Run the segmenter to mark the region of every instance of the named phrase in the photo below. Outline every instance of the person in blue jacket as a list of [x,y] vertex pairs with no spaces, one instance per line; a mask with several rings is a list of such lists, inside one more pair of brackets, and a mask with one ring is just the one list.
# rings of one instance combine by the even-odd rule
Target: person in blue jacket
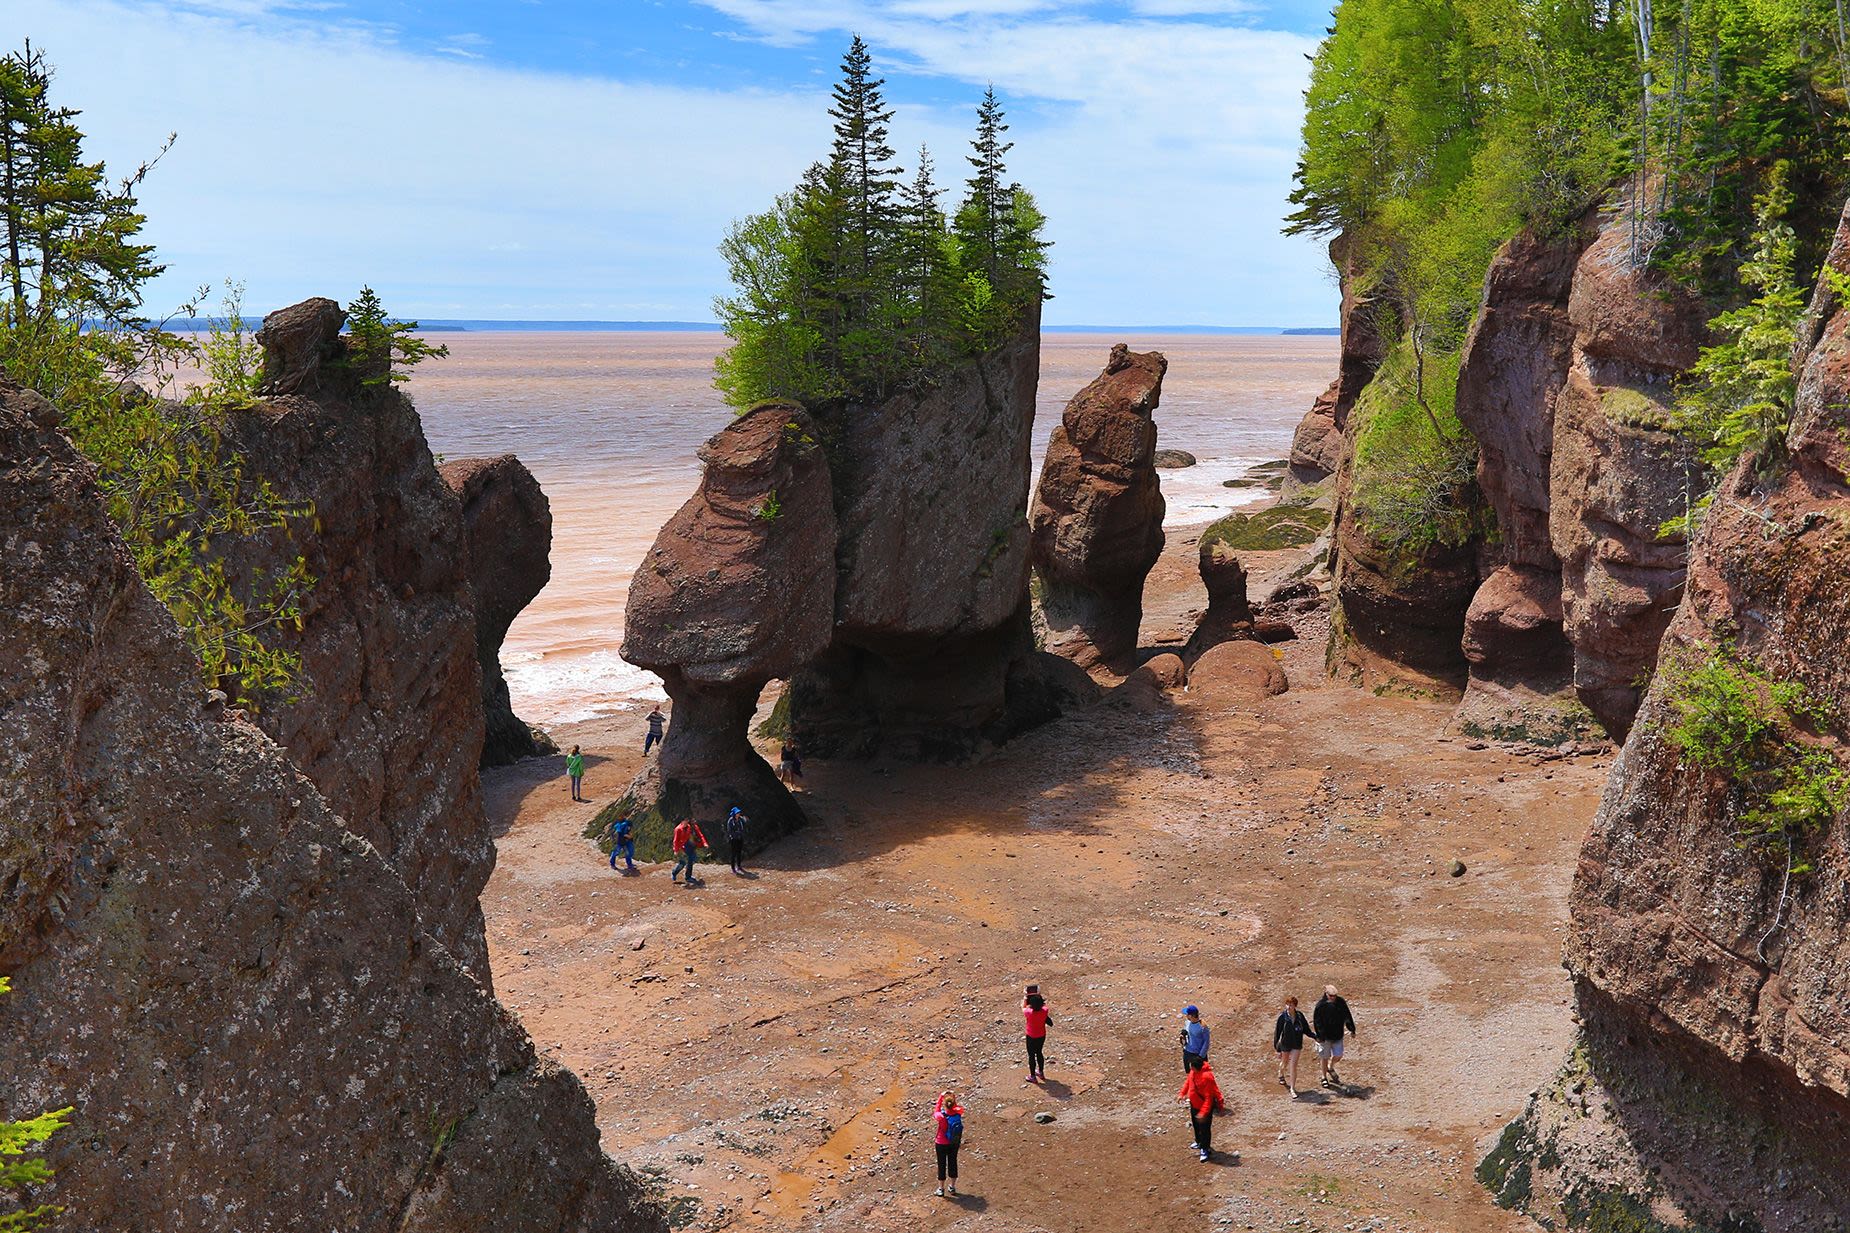
[[1210,1041],[1210,1030],[1201,1020],[1198,1006],[1188,1005],[1183,1012],[1184,1023],[1181,1035],[1184,1071],[1193,1070],[1204,1064],[1207,1058]]

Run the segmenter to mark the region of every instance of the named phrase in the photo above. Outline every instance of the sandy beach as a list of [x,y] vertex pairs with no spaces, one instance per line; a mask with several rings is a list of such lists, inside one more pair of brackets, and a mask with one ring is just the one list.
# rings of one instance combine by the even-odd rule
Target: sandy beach
[[[579,832],[640,766],[640,722],[622,715],[557,730],[591,752],[586,805],[570,803],[558,759],[533,760],[486,777],[501,858],[484,899],[497,990],[545,1049],[586,1079],[609,1152],[655,1179],[685,1227],[850,1230],[1371,1229],[1469,1233],[1529,1227],[1494,1207],[1470,1175],[1483,1147],[1567,1053],[1572,1023],[1558,949],[1576,848],[1607,771],[1605,757],[1530,757],[1445,736],[1446,706],[1325,685],[1320,613],[1281,649],[1292,689],[1260,706],[1227,708],[1185,691],[1149,715],[1113,702],[1031,733],[977,768],[811,764],[804,803],[813,825],[760,857],[743,880],[712,864],[699,888],[671,886],[665,864],[614,875]],[[1307,1053],[1297,1101],[1276,1082],[1270,1024],[1286,992],[1311,1002],[1327,982],[1349,997],[1360,1028],[1340,1093],[1320,1091]],[[1217,1160],[1198,1164],[1179,1101],[1178,1011],[1201,1004],[1230,1110],[1216,1121]],[[1193,574],[1194,534],[1174,534],[1151,585],[1144,641],[1170,636],[1202,598]],[[945,1086],[962,1092],[969,1111],[962,1195],[935,1199],[929,1111]],[[1045,1086],[1026,1084],[1018,1000],[1027,981],[1039,981],[1054,1011]],[[1301,556],[1287,551],[1253,558],[1253,594],[1262,596]]]

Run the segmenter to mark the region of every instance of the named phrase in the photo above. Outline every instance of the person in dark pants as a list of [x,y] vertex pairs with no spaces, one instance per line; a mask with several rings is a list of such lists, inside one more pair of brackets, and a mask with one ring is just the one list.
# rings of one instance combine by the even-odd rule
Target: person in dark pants
[[583,802],[582,781],[584,773],[584,759],[579,745],[574,745],[566,759],[566,769],[570,781],[571,797],[574,802]]
[[1204,1060],[1200,1065],[1188,1071],[1178,1096],[1189,1105],[1195,1145],[1202,1163],[1209,1162],[1212,1154],[1212,1125],[1214,1114],[1225,1107],[1223,1096],[1211,1069]]
[[646,718],[647,728],[644,752],[645,758],[655,744],[662,743],[665,719],[659,706],[655,706]]
[[936,1161],[939,1183],[936,1194],[942,1198],[947,1192],[954,1197],[957,1193],[958,1156],[963,1130],[964,1108],[957,1101],[953,1092],[945,1090],[938,1097],[934,1111]]
[[635,847],[632,821],[626,816],[622,816],[611,823],[608,829],[611,841],[610,864],[612,871],[616,869],[619,855],[623,856],[626,866],[624,872],[633,873],[638,871],[633,859]]
[[672,849],[675,859],[671,874],[671,881],[677,881],[684,866],[687,880],[681,885],[690,886],[695,884],[695,865],[699,847],[710,847],[703,831],[691,818],[683,818],[672,831]]
[[1198,1008],[1192,1004],[1184,1008],[1183,1016],[1185,1021],[1181,1035],[1183,1055],[1183,1064],[1185,1071],[1195,1069],[1205,1064],[1210,1042],[1210,1031],[1201,1020]]
[[736,806],[731,809],[724,822],[724,829],[729,848],[731,871],[736,875],[741,875],[745,872],[742,867],[747,827],[749,818]]
[[1311,1019],[1321,1062],[1321,1086],[1340,1088],[1342,1081],[1335,1068],[1344,1055],[1345,1031],[1350,1038],[1356,1034],[1355,1023],[1348,1005],[1333,985],[1328,985],[1313,1009]]
[[1296,1082],[1298,1066],[1305,1037],[1311,1033],[1311,1027],[1299,1007],[1298,999],[1294,996],[1284,998],[1284,1007],[1275,1022],[1273,1048],[1279,1059],[1278,1079],[1293,1097],[1297,1096]]
[[1025,1040],[1029,1071],[1028,1082],[1037,1082],[1045,1079],[1044,1049],[1047,1028],[1054,1023],[1037,986],[1030,985],[1022,1007],[1025,1025]]

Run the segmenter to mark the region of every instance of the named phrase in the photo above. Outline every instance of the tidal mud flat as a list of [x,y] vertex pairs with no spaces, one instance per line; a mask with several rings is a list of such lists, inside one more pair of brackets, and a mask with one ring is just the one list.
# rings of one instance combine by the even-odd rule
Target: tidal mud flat
[[[1299,618],[1299,639],[1278,645],[1291,690],[1261,703],[1232,701],[1205,684],[1135,707],[1127,693],[1025,735],[973,768],[810,762],[802,803],[813,822],[754,861],[743,880],[712,864],[701,888],[672,887],[661,864],[629,878],[611,872],[580,831],[641,767],[640,716],[605,718],[554,732],[591,753],[586,805],[571,804],[558,759],[534,760],[484,776],[500,861],[483,898],[495,984],[546,1052],[585,1078],[611,1155],[654,1178],[687,1227],[1068,1230],[1247,1228],[1485,1230],[1533,1227],[1492,1205],[1471,1174],[1485,1147],[1559,1065],[1573,1038],[1571,987],[1559,963],[1575,854],[1609,767],[1605,755],[1528,754],[1447,736],[1448,703],[1378,696],[1326,682],[1322,612]],[[1309,1001],[1332,982],[1352,1001],[1360,1029],[1340,1094],[1317,1090],[1310,1056],[1297,1102],[1276,1083],[1269,1025],[1286,992]],[[1178,1088],[1177,1013],[1187,1001],[1202,1005],[1230,1112],[1216,1122],[1216,1162],[1196,1162]],[[1148,585],[1143,642],[1161,643],[1204,601],[1193,567],[1198,532],[1174,531]],[[942,1087],[957,1087],[970,1110],[961,1197],[935,1199],[929,1110]],[[1027,981],[1040,982],[1055,1012],[1045,1087],[1025,1083],[1017,1003]],[[1300,568],[1304,550],[1244,554],[1257,597]]]

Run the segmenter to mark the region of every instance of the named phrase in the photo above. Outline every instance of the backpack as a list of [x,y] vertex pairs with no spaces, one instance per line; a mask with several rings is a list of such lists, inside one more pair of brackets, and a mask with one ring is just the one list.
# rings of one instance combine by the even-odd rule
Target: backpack
[[945,1135],[950,1144],[959,1144],[964,1130],[962,1114],[948,1111],[945,1114]]

